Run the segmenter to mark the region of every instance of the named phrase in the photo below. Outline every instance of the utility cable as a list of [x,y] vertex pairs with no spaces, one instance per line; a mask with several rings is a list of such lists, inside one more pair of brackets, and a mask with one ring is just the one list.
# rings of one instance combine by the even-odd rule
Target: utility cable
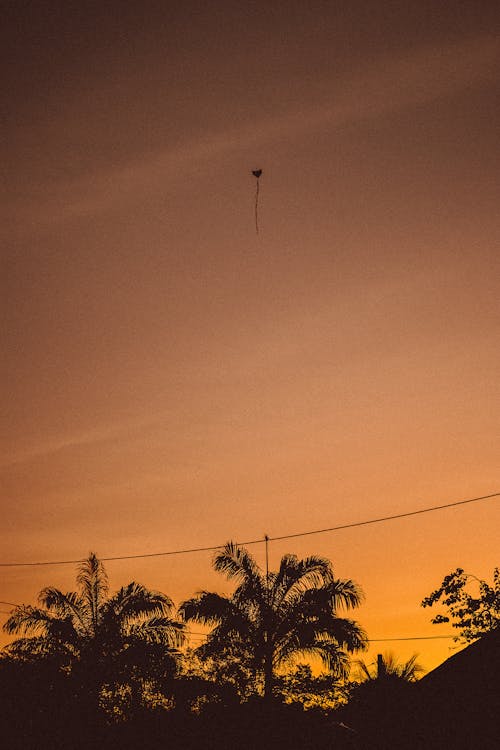
[[[398,642],[406,642],[428,640],[451,640],[456,638],[458,636],[451,634],[445,635],[417,636],[394,637],[378,638],[371,638],[367,639],[367,643]],[[194,636],[196,640],[203,638],[207,638],[211,634],[192,631],[187,631],[188,636]]]
[[489,499],[500,496],[500,491],[487,495],[441,505],[434,506],[418,510],[401,513],[358,522],[351,523],[323,529],[272,537],[269,537],[269,541],[275,541],[307,536],[357,527],[389,521],[418,515],[467,504]]
[[408,641],[425,640],[448,639],[453,639],[457,636],[450,634],[448,635],[442,635],[420,636],[405,637],[385,638],[379,638],[367,639],[369,643],[387,642],[398,641]]
[[[283,535],[268,537],[268,541],[278,541],[303,537],[347,529],[360,527],[418,515],[473,503],[499,497],[500,491],[490,494],[421,509],[387,516],[314,530]],[[152,553],[104,557],[98,558],[103,562],[150,558],[220,550],[226,545],[212,545],[214,546],[200,547]],[[85,561],[81,559],[31,562],[14,562],[0,563],[0,567],[27,567],[78,564]],[[265,543],[265,537],[244,542],[238,542],[239,547]]]
[[[404,637],[384,638],[366,639],[370,643],[387,642],[424,640],[447,639],[452,639],[457,636],[452,635],[436,635],[432,636],[422,636]],[[209,633],[203,633],[195,631],[186,631],[187,636],[195,636],[195,638],[208,638]],[[11,615],[10,611],[0,609],[0,614]]]

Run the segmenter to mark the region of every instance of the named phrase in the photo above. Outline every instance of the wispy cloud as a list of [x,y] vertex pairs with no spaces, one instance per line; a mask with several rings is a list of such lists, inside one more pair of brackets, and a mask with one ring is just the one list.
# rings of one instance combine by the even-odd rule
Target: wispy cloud
[[387,57],[369,70],[360,69],[335,81],[334,101],[322,101],[315,107],[263,119],[248,126],[208,134],[157,154],[153,157],[69,183],[42,204],[17,206],[23,215],[30,214],[31,228],[78,217],[94,215],[137,197],[143,191],[150,192],[165,185],[166,180],[179,180],[179,174],[187,175],[192,167],[209,166],[214,160],[251,147],[262,147],[284,138],[289,140],[310,132],[331,129],[365,119],[376,118],[389,113],[427,104],[476,84],[495,79],[500,59],[500,38],[480,36],[460,43],[421,48],[399,57]]
[[0,461],[0,470],[4,470],[10,467],[35,461],[41,458],[46,458],[66,451],[87,446],[103,444],[124,436],[134,434],[138,431],[146,429],[156,424],[161,424],[161,416],[154,419],[148,418],[139,418],[109,425],[103,425],[89,430],[63,434],[59,436],[48,438],[42,442],[37,442],[13,452],[4,454]]

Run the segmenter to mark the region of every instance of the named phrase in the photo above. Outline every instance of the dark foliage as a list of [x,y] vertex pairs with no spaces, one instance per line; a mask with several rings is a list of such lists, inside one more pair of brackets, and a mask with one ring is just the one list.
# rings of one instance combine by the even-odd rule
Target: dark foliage
[[[297,707],[267,704],[260,699],[241,705],[212,704],[199,714],[177,709],[170,711],[146,712],[122,723],[107,724],[97,716],[91,717],[84,709],[82,703],[66,692],[68,685],[61,685],[57,692],[39,694],[40,682],[38,677],[23,690],[19,684],[27,675],[19,673],[17,683],[22,699],[17,708],[11,700],[0,724],[3,737],[9,737],[9,750],[93,750],[99,748],[110,750],[211,750],[256,750],[285,750],[330,750],[333,746],[339,750],[355,750],[352,733],[333,719],[314,711],[305,712]],[[31,720],[22,722],[29,700]],[[30,708],[38,703],[39,708],[34,711]],[[5,676],[4,672],[0,677],[1,682]]]
[[177,669],[178,651],[184,640],[184,625],[173,618],[173,603],[165,594],[151,590],[133,581],[109,597],[107,576],[101,561],[92,553],[79,565],[77,579],[78,591],[66,593],[52,587],[44,588],[39,595],[39,606],[23,605],[15,607],[4,625],[5,632],[21,636],[4,648],[2,663],[4,674],[10,673],[15,684],[23,670],[28,674],[28,684],[40,679],[38,704],[43,705],[45,697],[62,692],[61,703],[72,716],[73,704],[78,703],[80,713],[87,713],[91,722],[102,711],[111,721],[141,710],[148,697],[171,682]]
[[268,699],[272,697],[276,672],[280,667],[291,664],[297,656],[316,656],[337,678],[346,676],[349,666],[349,654],[366,647],[366,635],[357,622],[339,615],[339,611],[357,607],[362,599],[362,592],[353,581],[335,578],[331,561],[314,555],[300,561],[295,555],[283,555],[278,571],[266,573],[262,571],[247,550],[229,541],[214,557],[214,568],[238,585],[230,597],[211,592],[203,591],[181,605],[180,612],[184,619],[202,623],[213,628],[200,652],[204,656],[226,661],[235,657],[235,651],[242,657],[247,657],[245,665],[254,675],[256,687],[262,681],[264,693]]
[[[500,626],[500,569],[496,568],[493,573],[493,581],[492,585],[467,573],[460,567],[444,578],[439,588],[434,591],[422,601],[422,607],[431,607],[437,604],[443,605],[446,609],[446,614],[439,613],[432,620],[433,624],[449,623],[460,632],[455,640],[469,643]],[[470,590],[471,584],[475,584],[476,590],[473,594]]]

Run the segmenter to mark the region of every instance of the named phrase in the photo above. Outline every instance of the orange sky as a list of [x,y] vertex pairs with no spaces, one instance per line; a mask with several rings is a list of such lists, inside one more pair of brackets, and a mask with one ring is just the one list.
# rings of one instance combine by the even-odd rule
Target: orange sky
[[[261,4],[189,3],[181,10],[164,3],[107,3],[104,10],[58,4],[27,10],[14,2],[6,12],[2,44],[8,59],[2,278],[2,418],[0,562],[82,558],[92,549],[102,556],[146,553],[298,532],[450,502],[500,490],[498,458],[499,206],[499,15],[494,3],[476,1],[441,10],[435,3],[302,3]],[[366,603],[357,615],[372,638],[441,634],[419,603],[456,565],[487,579],[498,561],[500,501],[492,501],[374,526],[272,544],[271,565],[285,552],[330,556],[339,576],[355,578],[366,591]],[[210,570],[210,554],[108,563],[113,588],[133,578],[182,600],[200,588],[225,586]],[[42,586],[74,587],[74,565],[54,568],[3,568],[0,599],[31,603]],[[447,640],[373,645],[407,657],[416,650],[427,669],[450,655]],[[252,168],[262,167],[258,237],[254,229]]]

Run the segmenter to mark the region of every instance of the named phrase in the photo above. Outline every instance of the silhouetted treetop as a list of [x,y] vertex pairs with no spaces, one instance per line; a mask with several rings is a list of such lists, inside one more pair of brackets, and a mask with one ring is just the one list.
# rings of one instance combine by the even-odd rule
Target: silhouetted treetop
[[[437,604],[443,605],[447,610],[447,614],[438,614],[431,620],[435,624],[451,622],[452,626],[460,631],[454,640],[466,642],[470,642],[476,639],[500,626],[500,568],[495,568],[493,574],[493,586],[485,581],[465,572],[462,568],[458,568],[444,578],[439,588],[434,591],[422,601],[421,606],[426,607],[431,607]],[[470,591],[473,584],[477,590],[476,596]]]
[[267,573],[261,570],[248,551],[229,541],[214,557],[213,567],[237,584],[230,597],[203,590],[181,605],[180,611],[182,618],[214,626],[205,644],[200,650],[207,655],[214,656],[227,653],[228,648],[237,649],[240,654],[246,654],[256,677],[263,675],[265,696],[271,697],[275,670],[298,655],[318,656],[329,670],[338,675],[347,674],[349,662],[348,654],[366,647],[366,635],[357,623],[338,614],[339,610],[348,610],[359,605],[362,599],[362,591],[353,581],[336,579],[330,561],[314,555],[300,560],[294,555],[283,555],[278,571]]

